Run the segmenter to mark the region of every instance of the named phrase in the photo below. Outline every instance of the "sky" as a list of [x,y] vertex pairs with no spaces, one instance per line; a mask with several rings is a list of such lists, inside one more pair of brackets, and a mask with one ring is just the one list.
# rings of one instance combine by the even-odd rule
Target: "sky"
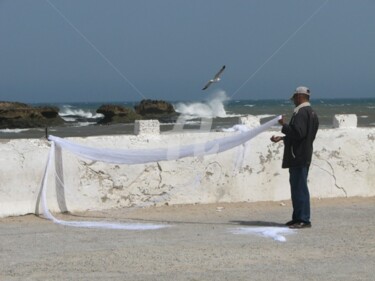
[[[200,0],[0,0],[0,101],[37,102],[86,102],[139,101],[146,98],[173,101],[200,101],[214,91],[223,90],[231,100],[252,99],[287,99],[298,85],[310,87],[312,98],[375,98],[375,0]],[[202,92],[203,86],[223,65],[227,65],[221,81]]]

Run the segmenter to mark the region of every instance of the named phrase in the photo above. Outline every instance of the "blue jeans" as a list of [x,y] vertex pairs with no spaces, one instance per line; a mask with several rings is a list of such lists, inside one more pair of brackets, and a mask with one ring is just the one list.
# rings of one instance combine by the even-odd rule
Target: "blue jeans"
[[307,184],[307,180],[309,168],[309,166],[304,166],[300,167],[293,167],[289,168],[290,179],[289,177],[291,189],[291,196],[293,208],[293,212],[292,219],[301,222],[310,223],[310,197],[308,188]]

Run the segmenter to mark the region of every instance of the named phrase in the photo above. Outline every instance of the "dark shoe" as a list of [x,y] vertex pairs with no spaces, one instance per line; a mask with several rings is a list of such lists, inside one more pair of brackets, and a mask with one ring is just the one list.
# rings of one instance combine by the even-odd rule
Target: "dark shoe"
[[298,222],[294,220],[291,220],[286,223],[285,224],[286,226],[290,226]]
[[294,229],[310,228],[311,228],[312,224],[311,226],[311,223],[302,222],[298,222],[296,223],[295,223],[289,226],[289,228]]

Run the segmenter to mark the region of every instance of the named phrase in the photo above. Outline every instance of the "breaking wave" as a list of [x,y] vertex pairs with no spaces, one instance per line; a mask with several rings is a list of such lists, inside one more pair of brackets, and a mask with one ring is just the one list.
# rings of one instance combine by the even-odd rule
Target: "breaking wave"
[[1,129],[0,132],[3,133],[19,133],[30,130],[31,129]]
[[64,105],[61,109],[59,113],[60,117],[64,119],[66,122],[87,121],[94,121],[100,119],[104,117],[104,115],[99,113],[93,112],[89,109],[85,110],[81,108],[73,108],[72,106],[68,105]]
[[218,91],[209,97],[206,101],[202,102],[184,103],[178,103],[174,106],[176,111],[182,115],[188,118],[206,118],[225,117],[229,117],[226,112],[224,107],[224,103],[229,100],[229,99],[224,91]]

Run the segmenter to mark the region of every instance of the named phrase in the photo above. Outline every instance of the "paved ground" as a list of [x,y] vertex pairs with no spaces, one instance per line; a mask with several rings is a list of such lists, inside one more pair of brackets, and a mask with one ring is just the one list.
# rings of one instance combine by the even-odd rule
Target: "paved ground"
[[313,200],[312,204],[313,220],[313,227],[285,236],[287,242],[281,242],[259,235],[235,235],[231,231],[239,227],[253,228],[262,226],[275,227],[289,219],[291,210],[290,202],[275,202],[174,206],[168,206],[156,208],[124,210],[96,213],[88,213],[72,216],[64,215],[59,218],[78,220],[99,217],[111,217],[119,221],[165,223],[171,226],[160,230],[136,231],[85,229],[60,226],[34,216],[0,219],[0,280],[279,280],[375,280],[375,198],[362,198]]

